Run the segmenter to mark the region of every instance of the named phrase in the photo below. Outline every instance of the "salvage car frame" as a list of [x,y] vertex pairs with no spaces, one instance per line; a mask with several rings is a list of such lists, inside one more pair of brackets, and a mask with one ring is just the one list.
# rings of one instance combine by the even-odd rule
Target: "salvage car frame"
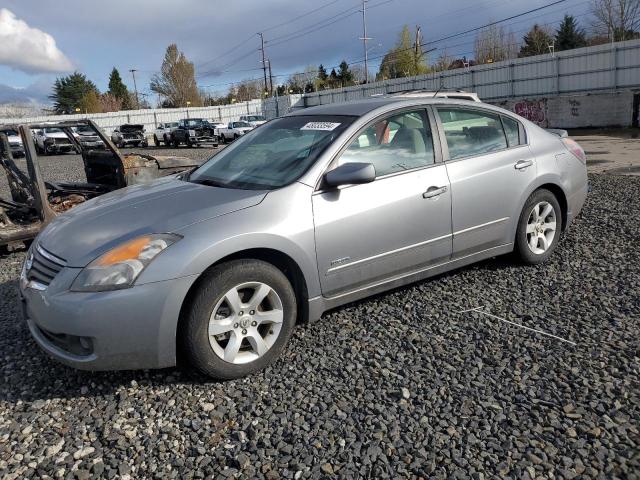
[[[34,238],[43,227],[58,215],[92,198],[129,185],[145,183],[157,178],[181,172],[198,166],[202,162],[184,157],[167,156],[163,157],[141,154],[122,155],[107,135],[91,120],[13,126],[20,134],[25,149],[26,172],[22,171],[16,164],[6,135],[0,131],[0,165],[5,172],[8,181],[11,200],[0,197],[0,247],[9,246],[29,241]],[[40,169],[36,148],[32,134],[32,129],[54,126],[63,130],[75,148],[82,156],[87,183],[64,183],[45,181]],[[87,126],[93,129],[106,148],[97,149],[85,148],[76,138],[73,132],[73,127]]]

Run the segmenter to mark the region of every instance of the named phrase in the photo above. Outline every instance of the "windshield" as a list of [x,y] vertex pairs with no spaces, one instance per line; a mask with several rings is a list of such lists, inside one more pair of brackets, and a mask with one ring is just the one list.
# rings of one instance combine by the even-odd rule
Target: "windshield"
[[186,121],[187,126],[193,126],[208,125],[208,121],[207,120],[199,119],[191,119]]
[[357,117],[347,116],[304,116],[300,115],[276,119],[247,134],[222,151],[192,173],[187,180],[197,183],[229,188],[268,190],[279,188],[297,180],[317,159],[327,146],[331,144]]
[[3,133],[7,136],[19,136],[18,132],[16,130],[10,129],[6,129],[4,130],[0,130],[0,133]]
[[235,122],[233,123],[233,127],[236,128],[253,127],[249,123],[241,121],[237,122]]
[[74,129],[76,132],[83,133],[91,133],[91,134],[95,133],[93,129],[87,125],[81,125],[83,126],[74,127]]
[[63,131],[59,128],[44,128],[44,133],[48,133],[46,134],[53,133],[63,133]]

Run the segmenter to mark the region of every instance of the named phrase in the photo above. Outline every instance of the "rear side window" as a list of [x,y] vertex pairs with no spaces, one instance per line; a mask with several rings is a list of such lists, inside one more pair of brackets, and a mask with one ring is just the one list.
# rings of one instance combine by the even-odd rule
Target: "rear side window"
[[512,147],[525,144],[526,142],[523,137],[519,123],[515,120],[508,117],[502,116],[502,119],[506,135],[508,141],[509,147]]
[[449,155],[451,160],[507,149],[507,140],[501,123],[500,116],[492,113],[475,110],[438,108],[438,112],[443,128],[449,151]]

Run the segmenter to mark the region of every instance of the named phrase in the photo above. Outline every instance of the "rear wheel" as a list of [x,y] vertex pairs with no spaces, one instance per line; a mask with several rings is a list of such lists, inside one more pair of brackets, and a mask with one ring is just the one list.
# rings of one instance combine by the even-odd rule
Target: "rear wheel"
[[290,337],[296,318],[296,298],[292,287],[286,276],[272,264],[256,260],[236,260],[215,267],[207,276],[198,290],[186,319],[185,329],[182,333],[182,344],[191,364],[208,376],[220,379],[229,379],[241,377],[263,369],[278,357]]
[[523,262],[530,264],[538,264],[546,261],[557,246],[561,231],[562,221],[562,212],[556,197],[551,191],[541,189],[532,193],[528,199],[521,213],[516,235],[516,250]]

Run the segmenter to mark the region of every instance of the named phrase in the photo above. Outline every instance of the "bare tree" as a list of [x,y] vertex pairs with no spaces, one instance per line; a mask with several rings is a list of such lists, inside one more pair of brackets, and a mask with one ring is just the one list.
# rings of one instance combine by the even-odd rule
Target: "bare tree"
[[192,106],[201,106],[201,101],[195,77],[194,63],[188,61],[184,54],[179,51],[176,44],[171,44],[167,49],[160,73],[154,75],[150,86],[151,90],[165,97],[167,103],[175,107],[183,107],[189,104]]
[[640,0],[593,0],[591,7],[593,17],[592,24],[595,35],[605,35],[611,40],[620,41],[634,38],[638,36],[638,31],[640,27]]
[[476,62],[480,64],[506,60],[517,57],[517,46],[514,34],[505,30],[503,26],[493,25],[479,31],[475,39],[474,49]]
[[262,80],[248,79],[242,81],[235,85],[232,85],[229,90],[228,96],[231,100],[235,99],[237,101],[242,102],[261,98],[262,94],[264,91],[264,83]]
[[[364,65],[359,64],[355,64],[350,66],[350,70],[353,77],[353,81],[357,84],[363,84],[366,78]],[[372,79],[375,78],[375,73],[371,69],[368,73],[368,78]]]
[[444,49],[436,61],[433,67],[435,71],[441,71],[448,70],[453,62],[453,57],[449,56],[447,51],[448,50]]

